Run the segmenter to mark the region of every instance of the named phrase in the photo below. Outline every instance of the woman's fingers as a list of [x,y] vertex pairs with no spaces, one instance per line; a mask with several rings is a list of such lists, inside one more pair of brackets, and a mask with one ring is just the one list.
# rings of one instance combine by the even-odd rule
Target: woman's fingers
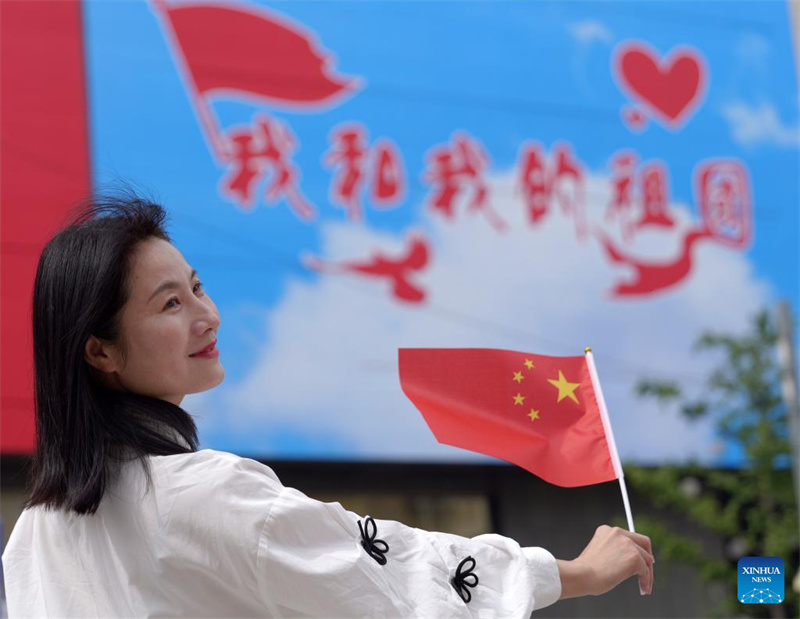
[[[617,560],[622,560],[616,577],[605,584],[607,590],[615,587],[621,582],[634,575],[638,577],[640,589],[643,593],[649,593],[652,589],[653,572],[652,567],[654,560],[651,543],[648,537],[638,533],[627,531],[619,527],[611,527],[603,526],[598,529],[595,537],[600,538],[597,559],[604,562],[613,563]],[[614,572],[613,568],[608,570],[609,577]],[[615,560],[615,556],[620,558]],[[627,567],[622,566],[627,563]]]
[[632,540],[639,546],[652,556],[652,549],[651,542],[650,538],[646,536],[639,533],[624,530],[620,528],[619,531],[624,534]]
[[[640,591],[648,594],[652,593],[653,582],[654,578],[654,570],[653,565],[655,561],[653,556],[649,550],[645,549],[644,544],[641,544],[639,540],[634,540],[640,559],[637,565],[637,573],[639,577]],[[630,534],[630,532],[624,531],[628,536],[632,535],[636,535],[641,538],[645,538],[648,542],[647,546],[650,546],[649,539],[638,534]]]
[[[617,533],[623,535],[633,542],[644,563],[644,569],[640,565],[637,573],[640,577],[640,584],[644,584],[642,590],[648,593],[652,592],[653,576],[653,566],[655,559],[652,553],[652,546],[650,538],[639,533],[624,530],[620,528],[616,528]],[[647,571],[645,574],[642,570]]]
[[580,565],[587,566],[586,572],[591,576],[576,589],[595,594],[607,592],[634,575],[638,577],[640,589],[643,593],[651,593],[654,579],[652,546],[649,538],[642,534],[630,532],[620,528],[603,525],[597,528],[595,534],[576,561]]

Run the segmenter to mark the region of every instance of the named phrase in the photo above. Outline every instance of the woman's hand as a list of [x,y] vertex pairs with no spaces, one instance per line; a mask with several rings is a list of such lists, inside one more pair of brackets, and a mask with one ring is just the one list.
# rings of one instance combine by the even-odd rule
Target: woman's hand
[[641,593],[652,594],[654,560],[650,540],[647,536],[630,532],[620,528],[601,525],[596,531],[594,536],[578,558],[571,561],[557,560],[562,586],[561,599],[586,595],[599,595],[609,591],[625,580],[634,575],[638,575]]

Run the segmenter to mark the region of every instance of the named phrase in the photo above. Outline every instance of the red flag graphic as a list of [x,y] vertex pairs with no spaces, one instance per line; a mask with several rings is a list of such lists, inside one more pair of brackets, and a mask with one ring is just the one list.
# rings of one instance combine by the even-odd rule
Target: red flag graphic
[[266,98],[273,102],[296,104],[326,104],[356,87],[358,80],[336,75],[331,67],[332,56],[318,45],[313,34],[272,13],[210,4],[182,4],[171,7],[162,0],[154,0],[156,7],[164,13],[171,24],[175,39],[180,48],[197,92],[201,96],[214,92],[225,91]]
[[593,484],[617,479],[608,440],[586,357],[552,357],[504,350],[482,349],[399,349],[400,380],[403,391],[420,411],[439,442],[490,455],[516,464],[553,484],[569,487]]
[[413,235],[408,238],[406,253],[401,257],[396,259],[387,257],[381,252],[375,252],[369,260],[357,262],[333,263],[327,263],[311,255],[305,259],[305,263],[309,268],[325,272],[352,272],[372,277],[383,277],[389,279],[392,283],[392,293],[398,300],[414,303],[419,303],[425,300],[426,291],[413,281],[412,277],[415,272],[425,269],[429,262],[430,250],[425,237]]

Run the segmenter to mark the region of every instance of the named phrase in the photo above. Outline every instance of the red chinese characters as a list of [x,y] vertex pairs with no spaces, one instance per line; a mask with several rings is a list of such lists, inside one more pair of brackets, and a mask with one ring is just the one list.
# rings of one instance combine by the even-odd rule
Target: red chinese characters
[[557,202],[565,214],[572,216],[575,222],[577,238],[583,238],[586,233],[584,174],[582,165],[573,155],[568,144],[558,144],[554,147],[552,159],[549,163],[543,146],[537,142],[528,142],[521,147],[519,157],[519,173],[518,180],[531,223],[536,225],[548,212],[551,202]]
[[273,204],[284,197],[298,217],[303,220],[309,220],[315,217],[314,208],[301,193],[297,185],[301,176],[289,158],[295,147],[295,139],[287,124],[268,116],[257,116],[252,128],[242,128],[233,130],[228,133],[228,149],[227,160],[231,170],[221,181],[221,192],[245,208],[250,209],[254,207],[256,186],[268,174],[270,179],[265,191],[265,197],[268,202]]
[[550,181],[547,168],[546,156],[541,145],[536,142],[523,146],[520,155],[520,170],[519,177],[523,198],[526,204],[530,221],[534,224],[538,223],[548,212],[550,199]]
[[670,228],[674,226],[674,222],[669,213],[669,180],[666,166],[661,162],[653,162],[644,166],[641,171],[642,201],[642,215],[636,224],[637,228],[652,226]]
[[[739,160],[706,160],[695,169],[694,194],[703,220],[679,230],[670,210],[670,181],[667,167],[660,159],[642,163],[639,152],[623,149],[610,158],[609,194],[598,203],[589,237],[586,197],[587,174],[568,143],[556,143],[549,154],[540,142],[528,141],[519,150],[515,179],[529,222],[535,227],[556,210],[573,221],[577,239],[595,238],[609,263],[627,267],[627,277],[617,282],[610,292],[614,296],[643,296],[674,287],[692,273],[695,247],[700,242],[718,242],[737,248],[745,247],[751,239],[752,204],[747,170]],[[257,116],[253,126],[229,131],[225,161],[231,166],[221,185],[223,193],[244,207],[252,209],[260,182],[266,178],[265,198],[272,203],[284,198],[300,219],[308,222],[315,217],[314,209],[299,190],[300,175],[292,161],[297,141],[286,123],[267,116]],[[363,221],[365,202],[378,209],[396,206],[406,193],[406,173],[401,153],[394,142],[383,137],[370,144],[367,127],[359,123],[345,123],[335,128],[330,135],[331,148],[322,156],[322,163],[333,170],[329,192],[332,204],[345,208],[349,222]],[[463,208],[467,212],[480,212],[494,229],[505,232],[509,226],[492,205],[487,177],[491,161],[481,143],[466,132],[455,132],[449,143],[429,149],[422,180],[432,186],[426,202],[430,211],[454,222]],[[417,304],[426,298],[426,291],[415,280],[416,274],[429,266],[430,248],[424,237],[409,237],[405,255],[394,258],[377,251],[364,260],[334,263],[312,258],[306,265],[325,273],[344,273],[389,281],[394,299]],[[677,257],[661,262],[631,252],[626,248],[639,230],[670,234],[662,239],[675,242]],[[608,234],[611,223],[621,227],[621,245]]]
[[367,143],[367,130],[363,125],[356,123],[349,123],[335,129],[331,135],[332,148],[322,159],[327,166],[337,168],[330,192],[331,202],[346,207],[349,220],[356,222],[361,220],[363,215],[361,201],[361,196],[365,182],[370,179],[369,191],[371,204],[379,208],[389,208],[397,205],[405,196],[405,171],[398,147],[389,139],[379,139],[370,150]]
[[717,241],[734,247],[743,248],[749,244],[751,236],[752,203],[747,171],[740,161],[729,159],[719,159],[704,162],[697,166],[695,173],[695,197],[707,229]]
[[637,229],[650,226],[669,228],[675,224],[669,213],[669,182],[666,167],[661,161],[650,162],[644,165],[638,173],[639,154],[633,151],[623,151],[613,156],[611,161],[612,171],[612,197],[606,209],[606,221],[617,219],[620,223],[623,239],[630,240]]
[[483,176],[490,163],[490,159],[479,142],[464,132],[457,132],[453,136],[449,145],[433,147],[427,155],[428,166],[422,177],[423,182],[434,184],[428,203],[432,210],[440,213],[447,219],[453,219],[455,212],[455,203],[457,198],[471,195],[472,199],[467,207],[467,211],[481,211],[493,227],[499,231],[505,230],[506,224],[492,208],[489,199],[489,191]]
[[617,219],[621,222],[622,231],[624,238],[628,239],[632,236],[631,213],[633,205],[633,198],[634,178],[638,157],[634,152],[625,151],[615,155],[611,160],[612,174],[611,180],[613,194],[606,210],[606,221]]
[[739,160],[709,160],[697,166],[694,177],[696,199],[704,219],[682,233],[679,239],[680,247],[678,257],[668,262],[645,261],[623,253],[604,233],[598,231],[597,236],[605,251],[607,258],[613,263],[626,265],[633,272],[633,277],[627,281],[619,281],[611,293],[616,296],[646,295],[669,288],[684,280],[692,271],[694,264],[694,248],[700,242],[716,241],[733,247],[742,248],[749,244],[751,232],[751,207],[752,201],[746,168]]

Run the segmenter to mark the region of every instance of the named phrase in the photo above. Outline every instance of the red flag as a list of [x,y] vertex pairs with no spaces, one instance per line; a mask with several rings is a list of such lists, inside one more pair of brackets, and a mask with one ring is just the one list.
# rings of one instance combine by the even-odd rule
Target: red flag
[[553,484],[569,487],[593,484],[617,479],[612,458],[612,447],[605,430],[598,397],[593,385],[590,369],[586,357],[554,357],[491,349],[399,349],[400,382],[404,392],[420,411],[439,442],[494,456],[516,464]]
[[241,94],[265,97],[274,102],[301,104],[328,103],[331,98],[344,94],[356,86],[356,80],[336,75],[331,66],[332,56],[317,45],[313,34],[288,21],[270,13],[209,4],[183,4],[172,7],[161,0],[154,0],[157,7],[167,16],[198,94],[203,95],[215,91],[234,91]]

